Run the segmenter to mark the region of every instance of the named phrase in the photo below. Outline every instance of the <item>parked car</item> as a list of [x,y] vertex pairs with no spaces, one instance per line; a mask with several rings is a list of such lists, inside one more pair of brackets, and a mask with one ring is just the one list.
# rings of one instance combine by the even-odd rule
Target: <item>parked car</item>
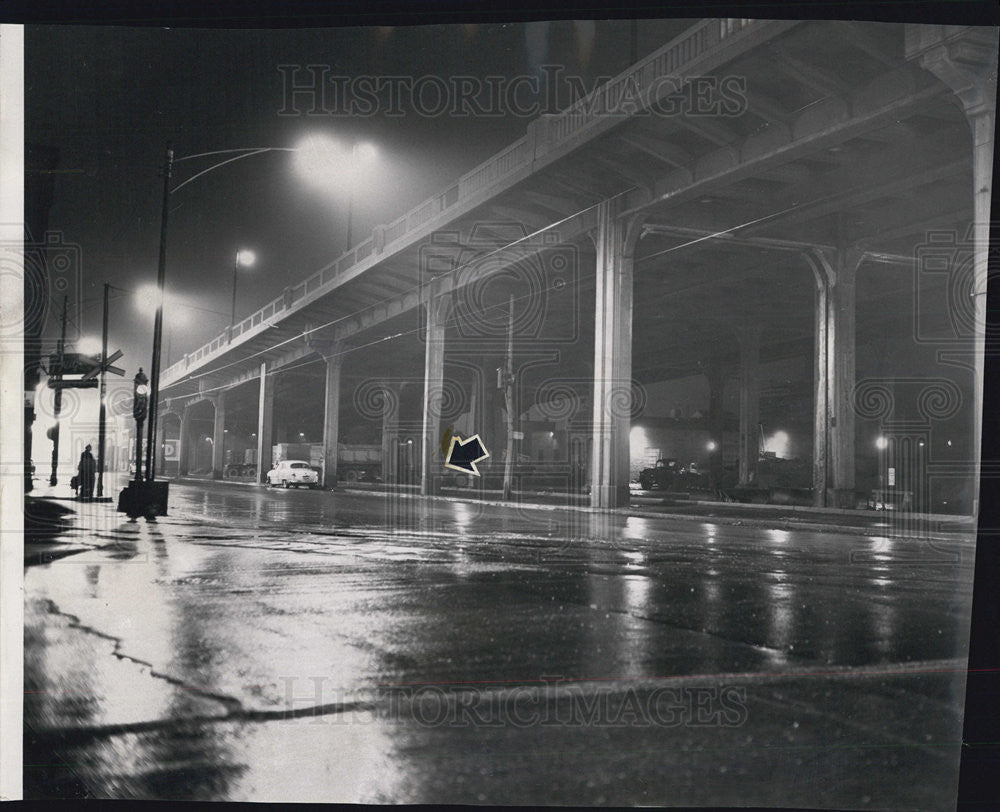
[[281,485],[286,488],[304,485],[311,488],[317,488],[319,484],[319,476],[317,472],[308,462],[301,460],[285,460],[277,463],[265,476],[265,486],[276,486]]
[[665,490],[670,488],[678,471],[677,460],[673,458],[665,459],[661,458],[657,460],[653,467],[644,469],[640,472],[639,481],[643,490],[650,490],[654,488]]

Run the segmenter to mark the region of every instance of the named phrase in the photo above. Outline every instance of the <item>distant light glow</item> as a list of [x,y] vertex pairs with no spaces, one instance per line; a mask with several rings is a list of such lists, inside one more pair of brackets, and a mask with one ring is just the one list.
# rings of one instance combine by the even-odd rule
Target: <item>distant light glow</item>
[[706,446],[708,451],[715,451],[718,447],[716,442],[714,441],[709,441]]
[[790,449],[790,438],[787,432],[779,430],[766,439],[764,446],[765,451],[773,452],[777,458],[788,458]]
[[886,437],[880,435],[876,440],[875,444],[877,448],[881,450],[885,449],[888,445],[888,441]]
[[161,295],[158,286],[154,284],[147,284],[140,287],[136,292],[136,305],[142,311],[148,313],[154,312],[161,302]]
[[75,347],[77,352],[81,354],[91,356],[100,355],[102,350],[102,342],[99,338],[91,336],[86,336],[77,340]]
[[298,143],[294,160],[296,171],[309,183],[321,189],[332,191],[339,194],[350,191],[352,185],[360,179],[362,172],[376,161],[378,153],[375,147],[369,143],[363,142],[350,146],[329,136],[318,134],[311,134]]
[[237,264],[243,267],[250,267],[256,262],[256,254],[252,250],[242,249],[237,252],[236,259]]
[[356,145],[353,156],[358,162],[367,163],[373,161],[377,156],[377,150],[371,143],[363,142]]

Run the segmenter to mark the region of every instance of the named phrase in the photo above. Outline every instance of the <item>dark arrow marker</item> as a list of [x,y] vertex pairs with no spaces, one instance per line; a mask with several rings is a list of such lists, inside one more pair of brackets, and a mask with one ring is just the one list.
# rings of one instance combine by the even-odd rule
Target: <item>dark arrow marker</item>
[[457,435],[453,435],[445,463],[445,467],[478,476],[480,475],[475,463],[489,457],[489,453],[483,445],[477,434],[464,441]]

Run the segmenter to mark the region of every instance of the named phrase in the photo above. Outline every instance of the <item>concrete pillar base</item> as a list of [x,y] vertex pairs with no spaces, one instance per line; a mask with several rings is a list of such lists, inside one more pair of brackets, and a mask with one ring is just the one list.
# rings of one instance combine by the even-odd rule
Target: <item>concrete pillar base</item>
[[626,486],[603,485],[591,489],[591,506],[606,509],[612,509],[620,507],[627,507],[630,503],[630,489]]
[[826,507],[841,509],[853,509],[856,505],[858,497],[854,489],[840,488],[828,488],[826,496]]

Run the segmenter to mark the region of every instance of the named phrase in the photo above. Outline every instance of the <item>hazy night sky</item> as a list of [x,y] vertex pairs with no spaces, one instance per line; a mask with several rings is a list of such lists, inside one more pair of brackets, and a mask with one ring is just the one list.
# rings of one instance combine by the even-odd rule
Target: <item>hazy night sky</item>
[[[239,147],[290,147],[311,132],[367,140],[379,149],[379,162],[370,184],[356,189],[352,241],[361,242],[376,224],[390,222],[523,134],[531,118],[508,114],[490,117],[423,116],[408,108],[402,116],[296,115],[281,115],[285,81],[278,65],[323,65],[337,76],[531,76],[540,64],[556,64],[591,88],[596,77],[617,74],[630,63],[630,21],[600,21],[579,26],[562,20],[551,24],[498,24],[409,27],[247,30],[28,26],[25,33],[26,142],[56,147],[60,154],[49,227],[80,248],[84,309],[74,320],[82,335],[100,337],[102,283],[133,289],[155,281],[160,219],[160,166],[168,139],[178,156]],[[166,295],[187,304],[165,309],[164,354],[169,340],[172,362],[220,334],[229,321],[233,256],[237,248],[251,248],[258,256],[254,268],[240,274],[238,320],[328,263],[345,249],[346,196],[321,193],[295,173],[291,153],[274,152],[249,158],[201,177],[171,196]],[[125,351],[120,364],[132,375],[138,366],[149,367],[153,316],[141,312],[131,295],[116,294],[111,309],[110,348]],[[638,23],[637,51],[641,57],[690,25],[690,20],[645,20]],[[175,186],[222,157],[176,164]],[[557,103],[562,108],[571,101],[565,83]],[[56,318],[48,318],[46,336],[55,337]]]

